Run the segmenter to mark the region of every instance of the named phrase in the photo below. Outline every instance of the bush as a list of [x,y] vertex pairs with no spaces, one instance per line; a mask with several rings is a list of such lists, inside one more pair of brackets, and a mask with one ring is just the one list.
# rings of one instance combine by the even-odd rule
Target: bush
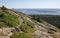
[[20,34],[15,33],[9,38],[32,38],[32,36],[26,33],[18,33]]
[[1,8],[2,10],[6,10],[8,9],[4,6],[2,6]]
[[5,26],[11,27],[19,25],[19,17],[15,15],[8,13],[4,12],[0,12],[0,22],[3,22],[7,25]]

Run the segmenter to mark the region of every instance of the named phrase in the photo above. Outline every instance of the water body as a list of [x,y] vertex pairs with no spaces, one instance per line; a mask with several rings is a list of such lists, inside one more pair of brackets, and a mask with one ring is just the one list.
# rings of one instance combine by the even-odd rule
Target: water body
[[15,9],[16,11],[24,13],[30,15],[35,15],[33,14],[38,15],[60,15],[60,9]]

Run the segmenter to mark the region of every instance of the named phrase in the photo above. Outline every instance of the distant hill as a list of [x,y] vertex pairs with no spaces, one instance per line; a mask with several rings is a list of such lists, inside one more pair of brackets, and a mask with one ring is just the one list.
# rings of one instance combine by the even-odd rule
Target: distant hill
[[37,15],[60,15],[60,9],[13,9],[19,12],[22,12],[26,14],[31,15],[31,14],[34,15],[34,14]]

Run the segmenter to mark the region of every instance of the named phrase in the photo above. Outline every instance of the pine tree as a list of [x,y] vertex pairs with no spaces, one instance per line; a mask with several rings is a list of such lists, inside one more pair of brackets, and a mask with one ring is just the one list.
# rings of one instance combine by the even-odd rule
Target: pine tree
[[1,8],[2,10],[6,10],[8,9],[4,6],[2,6]]

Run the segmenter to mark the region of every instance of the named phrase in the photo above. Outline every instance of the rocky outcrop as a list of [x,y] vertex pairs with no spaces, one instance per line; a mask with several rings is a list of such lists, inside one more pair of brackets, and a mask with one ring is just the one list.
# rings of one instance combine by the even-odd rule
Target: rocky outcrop
[[3,35],[1,34],[8,36],[10,36],[14,33],[12,33],[15,28],[13,27],[9,28],[0,28],[0,35]]
[[8,36],[0,36],[0,38],[11,38]]

